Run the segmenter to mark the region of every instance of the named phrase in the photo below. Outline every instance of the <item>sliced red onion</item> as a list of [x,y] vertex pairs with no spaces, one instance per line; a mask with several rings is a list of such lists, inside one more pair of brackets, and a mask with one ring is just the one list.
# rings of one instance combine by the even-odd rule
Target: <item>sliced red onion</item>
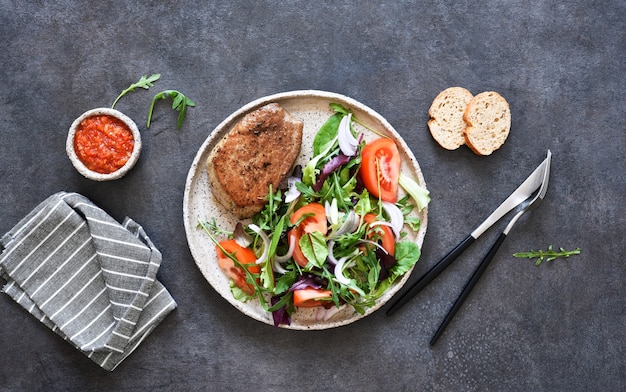
[[350,156],[354,156],[356,153],[358,145],[358,141],[352,134],[350,127],[352,114],[350,112],[348,115],[343,117],[339,125],[338,130],[338,138],[339,146],[344,155]]
[[283,263],[289,260],[293,255],[294,249],[295,249],[296,241],[297,237],[293,235],[288,237],[289,239],[289,248],[286,254],[282,255],[283,256],[277,255],[274,256],[274,261],[278,262],[279,263]]
[[390,222],[382,221],[375,221],[369,224],[371,228],[378,226],[386,226],[392,229],[393,229],[392,225]]
[[289,291],[292,291],[300,289],[311,288],[319,289],[325,287],[326,285],[320,278],[312,274],[305,274],[300,276],[300,277],[289,289]]
[[237,222],[235,229],[233,233],[233,238],[237,243],[238,244],[243,247],[246,248],[252,243],[252,237],[248,234],[245,231],[241,222]]
[[261,264],[266,261],[269,253],[270,243],[271,242],[267,234],[263,231],[257,225],[253,224],[249,224],[248,227],[260,236],[263,242],[263,251],[261,256],[256,260],[255,264]]
[[296,177],[289,177],[288,180],[288,184],[289,188],[287,193],[285,193],[285,203],[289,203],[296,199],[300,196],[301,192],[297,190],[296,183],[301,180],[300,179]]
[[325,207],[325,211],[328,221],[333,225],[337,224],[338,222],[339,217],[339,213],[337,205],[337,200],[333,197],[332,202],[328,202],[328,200],[326,200],[324,205]]
[[383,201],[382,204],[383,208],[389,216],[390,221],[390,225],[397,239],[401,238],[400,237],[400,232],[404,224],[404,216],[402,212],[394,203]]
[[378,243],[374,241],[370,240],[363,239],[358,242],[370,244],[375,246],[384,252],[387,253],[387,251]]
[[333,233],[332,232],[331,238],[335,238],[341,235],[348,233],[352,233],[358,229],[360,221],[359,217],[356,214],[352,209],[347,214],[341,226]]
[[333,249],[335,242],[336,241],[330,240],[329,240],[327,244],[328,254],[328,258],[333,265],[336,265],[338,262],[336,258],[334,256]]
[[336,278],[337,282],[342,283],[340,284],[348,285],[350,284],[350,280],[343,275],[343,271],[345,264],[345,263],[348,259],[348,257],[341,257],[337,262],[334,268],[334,274]]
[[331,306],[331,307],[327,309],[327,308],[320,306],[317,311],[316,316],[316,321],[327,321],[333,316],[344,309],[347,305],[344,304],[338,307],[336,306]]
[[281,264],[274,258],[273,262],[272,263],[272,270],[280,274],[284,274],[287,273],[287,270],[283,268]]

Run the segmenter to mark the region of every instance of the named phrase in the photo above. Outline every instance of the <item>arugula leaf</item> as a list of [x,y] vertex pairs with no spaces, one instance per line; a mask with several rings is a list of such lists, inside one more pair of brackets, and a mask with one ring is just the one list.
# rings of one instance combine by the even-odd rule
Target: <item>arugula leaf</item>
[[341,105],[336,103],[330,103],[329,106],[332,109],[337,113],[344,115],[348,115],[350,112],[350,111]]
[[287,272],[275,280],[275,285],[274,294],[277,295],[287,292],[297,279],[298,277],[298,271],[295,269],[289,268],[291,269],[287,269]]
[[276,252],[277,247],[282,233],[285,219],[285,216],[282,216],[273,230],[274,230],[271,240],[268,258],[269,259],[273,258]]
[[126,95],[126,94],[130,92],[134,92],[135,88],[139,88],[148,89],[153,86],[153,82],[157,81],[160,77],[160,74],[153,74],[148,77],[144,75],[140,78],[138,82],[131,84],[127,89],[123,90],[121,94],[115,99],[111,108],[114,108],[119,99]]
[[372,201],[369,196],[369,192],[364,188],[361,194],[360,194],[357,202],[354,207],[355,212],[359,215],[363,216],[373,210]]
[[229,238],[233,236],[233,232],[231,231],[225,230],[220,228],[217,223],[215,218],[213,218],[209,221],[205,222],[199,222],[197,226],[199,228],[205,228],[205,230],[209,230],[215,237],[222,235],[229,237]]
[[[370,127],[366,124],[359,120],[353,113],[352,120],[380,137],[388,137],[388,136]],[[330,103],[329,105],[331,109],[332,109],[337,113],[344,114],[342,115],[347,115],[351,112],[350,111],[341,105],[336,103]]]
[[155,102],[160,99],[171,98],[173,102],[171,108],[179,112],[178,120],[177,124],[177,128],[181,128],[184,119],[186,114],[187,106],[191,107],[195,106],[195,103],[180,92],[175,90],[165,90],[155,95],[152,100],[149,110],[147,122],[147,128],[150,128],[151,118],[153,113]]
[[[410,229],[416,232],[420,229],[421,225],[421,221],[419,217],[409,216],[413,210],[415,206],[413,204],[409,204],[409,199],[411,199],[410,195],[407,194],[395,203],[400,209],[404,217],[404,223],[409,226]],[[406,233],[403,232],[401,235]]]
[[554,260],[559,257],[566,258],[570,257],[572,255],[576,255],[580,254],[580,248],[575,248],[577,249],[570,251],[566,251],[562,246],[559,250],[561,251],[554,251],[552,245],[549,245],[546,251],[540,250],[536,251],[532,250],[528,252],[513,253],[514,257],[522,258],[526,258],[530,259],[537,258],[535,265],[537,266],[541,264],[544,260],[549,262]]

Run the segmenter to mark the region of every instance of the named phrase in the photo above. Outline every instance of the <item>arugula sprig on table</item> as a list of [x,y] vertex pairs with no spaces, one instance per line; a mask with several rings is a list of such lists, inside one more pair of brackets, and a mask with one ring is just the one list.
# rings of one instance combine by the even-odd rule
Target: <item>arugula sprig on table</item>
[[572,255],[576,255],[580,254],[580,248],[568,251],[561,247],[558,251],[553,250],[552,245],[549,245],[546,251],[542,250],[534,251],[514,253],[513,256],[520,258],[537,259],[535,263],[536,266],[540,265],[543,261],[552,261],[559,257],[566,258],[570,257]]
[[[155,101],[162,99],[171,98],[173,102],[171,108],[179,112],[177,124],[177,128],[181,128],[186,115],[187,107],[192,107],[196,105],[193,101],[177,90],[165,90],[153,96],[149,109],[147,123],[147,128],[150,127],[152,115],[154,110]],[[119,96],[115,100],[111,108],[113,109],[119,100],[124,96],[130,92],[134,92],[138,88],[142,88],[147,90],[155,84],[153,83],[160,79],[161,74],[153,74],[149,76],[144,75],[137,81],[121,92]]]
[[180,92],[175,90],[165,90],[155,95],[152,100],[149,110],[147,122],[147,128],[151,127],[150,126],[151,120],[154,108],[155,102],[160,99],[171,98],[173,102],[171,108],[179,112],[177,124],[177,128],[181,128],[186,112],[188,106],[192,107],[195,106],[195,103]]
[[135,83],[131,84],[129,87],[122,91],[120,95],[115,99],[111,108],[113,109],[119,100],[121,98],[130,92],[134,92],[136,88],[142,88],[147,90],[152,87],[154,82],[155,82],[160,78],[161,74],[153,74],[149,76],[144,75]]

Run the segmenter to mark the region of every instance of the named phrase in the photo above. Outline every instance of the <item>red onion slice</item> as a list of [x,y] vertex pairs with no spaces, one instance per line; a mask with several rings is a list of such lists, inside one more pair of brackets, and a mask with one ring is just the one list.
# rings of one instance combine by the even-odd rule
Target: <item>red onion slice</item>
[[269,253],[270,243],[271,242],[267,234],[263,231],[257,225],[253,224],[249,224],[248,227],[260,236],[263,242],[263,251],[261,256],[256,260],[255,264],[261,264],[266,261]]
[[400,232],[404,224],[404,216],[402,212],[394,203],[383,201],[382,204],[383,208],[389,216],[390,221],[390,225],[395,235],[397,241],[400,237]]
[[350,156],[354,156],[356,153],[358,145],[358,141],[352,134],[350,127],[352,114],[350,112],[348,115],[343,117],[339,125],[338,130],[338,138],[339,146],[343,154]]
[[289,236],[289,248],[286,254],[282,255],[283,256],[277,255],[274,256],[274,261],[278,262],[279,263],[283,263],[289,260],[293,255],[296,243],[296,236],[291,235],[293,236]]

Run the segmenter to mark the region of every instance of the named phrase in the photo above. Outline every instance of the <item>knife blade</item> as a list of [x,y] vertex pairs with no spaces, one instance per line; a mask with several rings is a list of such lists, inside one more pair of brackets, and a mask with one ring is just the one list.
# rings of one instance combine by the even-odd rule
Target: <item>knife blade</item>
[[488,229],[510,211],[529,197],[535,191],[540,187],[546,167],[550,158],[550,154],[548,151],[548,156],[526,179],[521,185],[503,202],[475,229],[463,240],[436,264],[432,267],[416,282],[407,289],[390,307],[387,311],[388,316],[394,313],[416,295],[425,287],[448,266],[465,250]]

